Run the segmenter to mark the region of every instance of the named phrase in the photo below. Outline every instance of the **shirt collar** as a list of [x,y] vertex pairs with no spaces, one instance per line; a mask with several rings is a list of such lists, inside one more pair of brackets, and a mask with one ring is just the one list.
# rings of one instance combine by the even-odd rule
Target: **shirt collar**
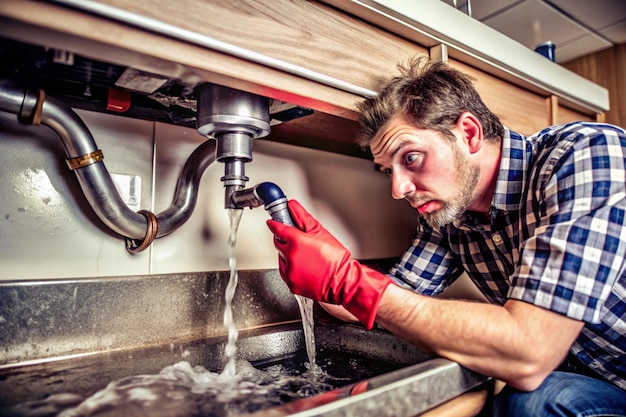
[[528,165],[532,149],[526,137],[511,130],[505,127],[505,131],[502,140],[502,149],[500,167],[492,201],[492,207],[498,210],[512,211],[520,209],[523,199]]

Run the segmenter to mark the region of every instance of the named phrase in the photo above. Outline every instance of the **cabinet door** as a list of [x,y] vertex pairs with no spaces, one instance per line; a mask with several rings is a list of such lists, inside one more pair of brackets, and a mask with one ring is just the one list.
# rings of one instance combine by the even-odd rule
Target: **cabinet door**
[[574,109],[561,103],[558,96],[552,95],[546,100],[547,102],[550,115],[550,124],[560,124],[579,121],[603,121],[603,114],[597,114]]
[[578,121],[596,121],[596,115],[591,115],[580,112],[576,110],[571,109],[562,105],[558,105],[554,121],[554,124],[558,124],[571,122]]
[[509,83],[501,79],[463,63],[450,59],[449,64],[475,79],[475,86],[485,103],[501,120],[504,125],[517,132],[527,135],[537,132],[549,125],[549,115],[545,97]]

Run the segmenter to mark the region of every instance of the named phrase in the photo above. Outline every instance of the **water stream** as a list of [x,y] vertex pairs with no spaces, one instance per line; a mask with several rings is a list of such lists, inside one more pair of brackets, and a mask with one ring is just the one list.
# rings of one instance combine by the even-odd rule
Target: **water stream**
[[[232,377],[236,374],[235,363],[236,359],[238,330],[233,318],[232,308],[232,304],[238,281],[236,257],[235,253],[237,234],[243,211],[240,209],[228,209],[228,213],[230,222],[230,231],[228,241],[228,250],[230,274],[229,282],[226,289],[225,296],[224,324],[228,333],[228,342],[225,349],[225,354],[227,362],[222,373],[223,378]],[[316,352],[314,332],[313,300],[295,294],[295,296],[300,311],[305,339],[306,350],[309,361],[308,371],[313,375],[319,374],[321,371],[319,367],[316,363]]]
[[314,375],[316,375],[322,372],[316,361],[316,348],[314,331],[313,304],[313,300],[299,295],[294,295],[298,303],[301,315],[307,355],[309,362],[309,372]]
[[232,301],[234,297],[238,282],[238,277],[235,252],[237,233],[243,210],[239,209],[229,209],[228,213],[230,221],[230,231],[228,241],[228,251],[230,274],[229,281],[225,293],[225,306],[223,323],[227,330],[228,334],[228,341],[225,350],[225,355],[227,362],[221,374],[222,378],[230,378],[234,377],[236,373],[236,369],[235,365],[237,349],[238,329],[233,317],[232,308]]

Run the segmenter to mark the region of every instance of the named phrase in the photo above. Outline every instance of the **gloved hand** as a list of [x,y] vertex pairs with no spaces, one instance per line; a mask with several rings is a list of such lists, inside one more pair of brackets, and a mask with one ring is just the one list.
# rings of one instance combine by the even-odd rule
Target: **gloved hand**
[[392,282],[389,277],[366,266],[351,258],[351,253],[295,200],[289,200],[288,206],[297,229],[273,220],[268,220],[268,227],[275,236],[275,246],[279,252],[279,268],[281,276],[293,293],[318,301],[341,305],[354,315],[370,330],[373,326],[380,299],[387,286]]

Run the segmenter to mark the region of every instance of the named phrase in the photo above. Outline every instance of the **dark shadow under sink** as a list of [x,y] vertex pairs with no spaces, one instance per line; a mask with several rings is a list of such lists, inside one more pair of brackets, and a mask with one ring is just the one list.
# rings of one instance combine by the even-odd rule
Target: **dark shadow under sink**
[[0,416],[154,416],[225,416],[342,415],[413,416],[485,383],[488,379],[447,360],[435,357],[384,331],[368,331],[358,326],[346,325],[317,325],[315,331],[317,355],[316,362],[323,372],[314,375],[309,371],[303,333],[298,322],[242,332],[238,341],[237,382],[223,385],[219,375],[225,364],[225,338],[216,338],[183,343],[79,355],[51,360],[34,361],[0,367]]

